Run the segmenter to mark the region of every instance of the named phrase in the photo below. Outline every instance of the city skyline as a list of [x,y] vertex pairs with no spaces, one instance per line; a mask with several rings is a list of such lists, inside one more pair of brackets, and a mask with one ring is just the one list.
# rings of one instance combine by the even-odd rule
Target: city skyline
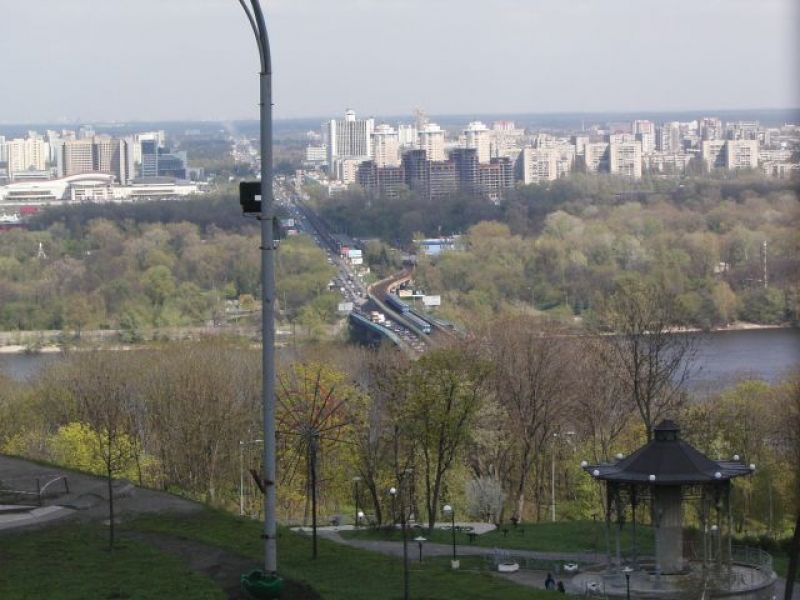
[[[675,2],[665,6],[614,0],[600,7],[586,1],[524,3],[517,0],[502,0],[492,5],[451,0],[369,2],[365,0],[343,0],[333,10],[319,0],[297,3],[277,0],[266,5],[273,45],[277,119],[313,118],[338,113],[341,106],[354,106],[362,114],[406,114],[419,105],[432,114],[525,113],[544,114],[694,110],[698,107],[726,109],[794,108],[800,105],[797,81],[797,5],[792,0]],[[43,0],[37,3],[16,3],[6,16],[0,51],[16,58],[0,64],[0,77],[9,83],[0,122],[150,121],[251,119],[257,114],[257,56],[246,21],[235,2],[227,0],[181,0],[102,3],[97,0],[75,0],[67,4]],[[31,31],[52,43],[28,44]],[[742,78],[742,73],[758,73],[758,80]],[[96,51],[117,46],[117,52]],[[52,40],[61,40],[55,53]]]

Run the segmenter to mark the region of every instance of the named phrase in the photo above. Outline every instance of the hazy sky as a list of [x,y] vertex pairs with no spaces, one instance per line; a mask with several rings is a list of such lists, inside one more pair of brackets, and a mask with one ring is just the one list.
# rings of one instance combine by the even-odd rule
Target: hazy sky
[[[786,108],[800,106],[799,0],[263,0],[272,39],[276,118],[337,115],[350,106],[360,114],[391,115],[408,114],[418,105],[432,114],[675,110],[686,109]],[[39,122],[65,118],[93,122],[107,120],[235,119],[257,117],[257,55],[252,35],[237,0],[0,0],[0,122]]]

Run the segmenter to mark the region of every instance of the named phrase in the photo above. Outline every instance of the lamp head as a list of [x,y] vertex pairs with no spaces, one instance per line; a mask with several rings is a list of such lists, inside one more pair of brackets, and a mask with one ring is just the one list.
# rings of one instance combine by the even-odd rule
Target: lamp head
[[451,505],[447,504],[445,505],[444,505],[442,509],[444,513],[449,514],[453,511],[453,507]]
[[391,487],[390,486],[389,493],[391,496],[395,496],[397,493],[397,488],[395,487]]

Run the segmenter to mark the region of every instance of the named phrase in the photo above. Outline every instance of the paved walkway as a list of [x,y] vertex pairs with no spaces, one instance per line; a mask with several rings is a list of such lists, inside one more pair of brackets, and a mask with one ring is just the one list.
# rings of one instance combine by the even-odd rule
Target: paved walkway
[[[604,564],[605,554],[544,552],[512,549],[503,549],[466,545],[457,545],[457,554],[461,556],[492,556],[497,549],[516,558],[527,558],[556,563],[575,562],[582,566],[596,564]],[[403,551],[402,542],[357,539],[342,537],[335,528],[317,528],[320,535],[337,543],[395,557],[402,557]],[[498,575],[522,585],[543,590],[546,571],[525,569],[513,574]],[[423,549],[423,556],[452,556],[452,545],[425,542]],[[783,600],[785,580],[778,578],[775,587],[776,597]],[[411,558],[418,556],[416,544],[409,539],[409,550]],[[800,590],[796,584],[792,600],[800,600]],[[567,591],[580,594],[581,590],[570,589],[568,584]],[[564,577],[566,583],[567,577],[553,573],[556,579]]]
[[[0,514],[0,533],[25,527],[36,527],[66,519],[76,519],[88,521],[101,521],[108,518],[108,487],[104,478],[38,464],[21,459],[0,455],[0,489],[27,492],[16,496],[20,499],[12,501],[31,506],[10,508],[6,504]],[[137,487],[125,480],[115,480],[113,489],[116,513],[122,520],[140,514],[170,512],[192,512],[202,510],[201,505],[174,495]],[[42,507],[38,506],[37,485],[43,486],[48,481],[61,475],[66,476],[69,492],[62,482],[52,485],[42,499]]]

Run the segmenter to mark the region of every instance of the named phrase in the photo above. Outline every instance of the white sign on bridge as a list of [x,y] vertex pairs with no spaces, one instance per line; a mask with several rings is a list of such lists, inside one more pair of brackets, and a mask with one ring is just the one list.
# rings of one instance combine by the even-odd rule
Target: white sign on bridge
[[355,305],[351,302],[342,302],[338,304],[338,312],[343,313],[348,313],[352,311]]
[[423,296],[423,304],[426,306],[441,306],[441,295],[429,295],[427,296]]

